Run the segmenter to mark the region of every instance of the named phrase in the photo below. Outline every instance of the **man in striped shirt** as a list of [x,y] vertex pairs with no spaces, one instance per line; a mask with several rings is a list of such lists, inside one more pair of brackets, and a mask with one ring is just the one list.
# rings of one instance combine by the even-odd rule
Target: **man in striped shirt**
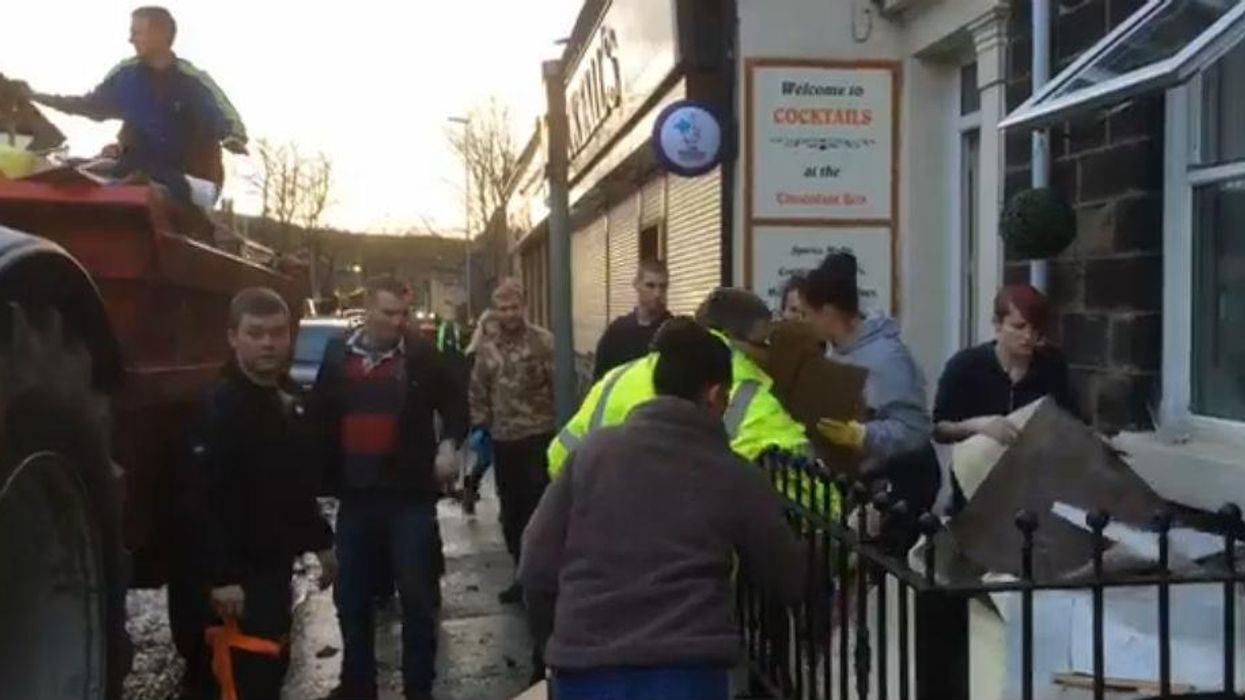
[[[336,534],[340,576],[335,596],[345,648],[340,687],[329,697],[344,700],[372,700],[377,696],[373,594],[386,569],[396,578],[402,611],[403,675],[407,700],[429,698],[434,676],[437,547],[436,503],[442,490],[437,476],[453,469],[455,443],[461,443],[466,433],[465,392],[459,377],[428,339],[408,330],[409,308],[406,285],[390,276],[368,281],[366,325],[348,337],[330,342],[314,389],[324,420],[329,479],[336,485],[341,501]],[[434,421],[438,415],[443,423],[440,436]],[[382,552],[376,543],[388,544]]]

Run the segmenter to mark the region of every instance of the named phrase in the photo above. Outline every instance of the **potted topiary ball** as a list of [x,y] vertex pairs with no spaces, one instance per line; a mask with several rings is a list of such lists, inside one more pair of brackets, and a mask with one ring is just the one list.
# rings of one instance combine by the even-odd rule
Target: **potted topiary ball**
[[1000,233],[1012,253],[1022,259],[1042,259],[1054,257],[1060,253],[1075,239],[1077,228],[1076,214],[1065,198],[1049,188],[1036,188],[1019,192],[1008,203],[1002,215]]

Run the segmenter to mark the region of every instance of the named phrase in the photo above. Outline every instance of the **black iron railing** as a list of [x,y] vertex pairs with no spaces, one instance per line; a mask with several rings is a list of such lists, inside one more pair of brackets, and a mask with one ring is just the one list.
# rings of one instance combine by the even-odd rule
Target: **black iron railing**
[[[1241,510],[1230,504],[1218,513],[1224,551],[1221,562],[1201,565],[1194,573],[1172,571],[1169,535],[1174,520],[1171,512],[1156,512],[1152,528],[1158,543],[1157,562],[1144,574],[1114,575],[1107,571],[1103,560],[1110,543],[1104,532],[1111,520],[1108,512],[1091,512],[1085,520],[1094,542],[1090,574],[1076,579],[1034,580],[1034,544],[1039,522],[1033,513],[1020,512],[1012,525],[1021,532],[1020,576],[1013,580],[948,579],[938,576],[940,519],[928,513],[917,515],[873,486],[828,477],[816,464],[769,455],[760,462],[779,491],[787,496],[789,519],[805,543],[814,592],[796,608],[782,608],[741,575],[737,600],[754,694],[793,700],[869,699],[980,700],[971,694],[969,603],[1000,592],[1019,597],[1019,633],[1018,684],[1003,683],[1003,697],[1033,700],[1054,680],[1035,673],[1034,596],[1049,591],[1088,593],[1091,602],[1092,672],[1078,676],[1086,696],[1100,700],[1121,683],[1108,677],[1104,620],[1109,590],[1144,587],[1156,591],[1157,645],[1152,682],[1143,678],[1128,697],[1165,697],[1194,692],[1190,697],[1237,697],[1237,587],[1244,577],[1237,569],[1236,538],[1241,526]],[[1195,584],[1222,585],[1222,680],[1218,687],[1190,688],[1173,684],[1172,590]],[[924,535],[916,569],[909,564],[906,552],[910,540],[892,537],[896,528]],[[833,509],[834,493],[842,494],[842,508]]]

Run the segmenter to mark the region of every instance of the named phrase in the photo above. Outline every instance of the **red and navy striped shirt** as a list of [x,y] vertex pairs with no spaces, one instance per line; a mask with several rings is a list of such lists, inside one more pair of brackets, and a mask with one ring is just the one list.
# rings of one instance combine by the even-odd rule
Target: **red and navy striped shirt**
[[405,349],[402,341],[388,351],[376,352],[363,346],[361,331],[348,341],[348,352],[345,367],[345,411],[342,424],[342,446],[347,483],[383,483],[385,472],[396,465],[399,440],[399,420],[405,399]]

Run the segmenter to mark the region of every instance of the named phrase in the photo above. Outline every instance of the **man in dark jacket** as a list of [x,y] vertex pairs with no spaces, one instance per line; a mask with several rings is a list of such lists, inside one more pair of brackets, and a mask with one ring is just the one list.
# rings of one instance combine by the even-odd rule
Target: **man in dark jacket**
[[[326,575],[321,585],[329,584],[333,574],[332,531],[317,507],[314,472],[309,470],[312,428],[304,400],[286,375],[290,353],[290,314],[283,299],[270,289],[254,288],[242,291],[231,302],[229,340],[235,354],[207,396],[191,434],[190,455],[177,472],[178,513],[186,536],[190,575],[170,589],[170,612],[178,645],[189,664],[187,696],[202,700],[219,697],[207,671],[209,659],[203,638],[207,627],[236,619],[242,634],[286,643],[291,628],[291,582],[293,559],[301,553],[317,551]],[[269,700],[279,696],[289,656],[274,659],[238,651],[234,655],[235,682],[242,700]]]
[[[313,391],[323,417],[327,474],[341,496],[337,525],[337,550],[341,568],[336,600],[344,644],[341,684],[329,697],[344,700],[374,700],[377,696],[373,596],[382,567],[377,557],[387,554],[397,585],[402,613],[403,675],[407,699],[429,698],[434,677],[437,522],[436,507],[444,480],[456,477],[454,449],[466,434],[465,390],[456,374],[443,360],[430,340],[408,331],[409,306],[407,286],[390,276],[366,284],[366,325],[348,337],[336,339],[329,344]],[[388,542],[388,552],[379,553],[375,543]],[[441,417],[441,436],[437,436],[436,416]]]
[[729,696],[729,670],[739,662],[739,636],[733,620],[732,568],[735,555],[748,576],[785,604],[799,601],[807,587],[804,551],[785,520],[783,502],[759,469],[733,454],[722,420],[732,383],[731,351],[708,331],[686,318],[667,323],[654,341],[658,356],[653,381],[658,396],[634,409],[625,425],[595,430],[571,455],[565,469],[545,494],[524,535],[520,573],[537,637],[552,631],[544,656],[554,671],[552,696],[562,700],[590,700],[619,697],[671,700],[726,700]]
[[634,281],[637,302],[635,310],[612,321],[599,341],[596,351],[594,369],[594,382],[599,380],[613,368],[649,354],[651,342],[658,329],[670,316],[667,306],[667,297],[669,278],[665,265],[657,260],[650,259],[640,262]]

